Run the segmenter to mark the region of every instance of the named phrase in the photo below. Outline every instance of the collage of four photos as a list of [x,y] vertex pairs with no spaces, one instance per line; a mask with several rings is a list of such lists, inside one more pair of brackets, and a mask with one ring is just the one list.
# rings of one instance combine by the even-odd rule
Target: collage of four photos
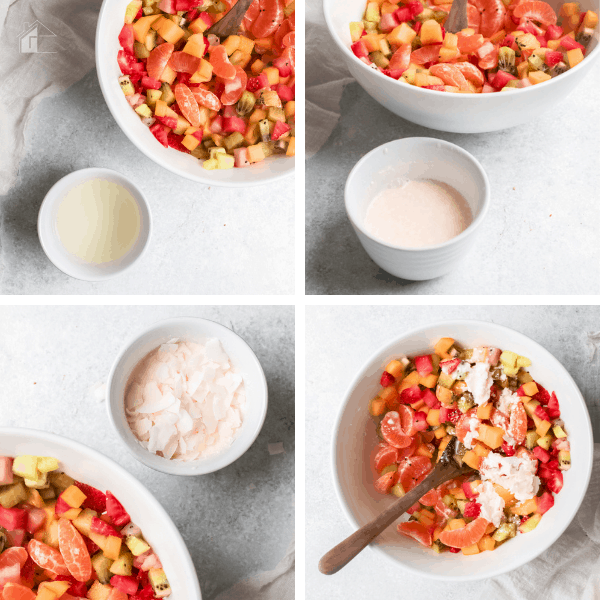
[[163,0],[8,0],[0,9],[0,94],[5,100],[0,119],[0,349],[4,395],[0,408],[0,600],[345,600],[371,597],[524,600],[600,599],[600,295],[598,224],[600,220],[600,109],[594,100],[600,90],[598,0],[305,0]]

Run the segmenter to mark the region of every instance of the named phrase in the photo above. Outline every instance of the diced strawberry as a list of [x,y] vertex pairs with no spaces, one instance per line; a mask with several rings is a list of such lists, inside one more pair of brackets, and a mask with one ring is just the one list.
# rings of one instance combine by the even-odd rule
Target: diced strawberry
[[422,86],[423,88],[428,89],[445,92],[445,86],[443,85],[430,85],[428,86]]
[[450,547],[448,548],[449,552],[454,553],[458,553],[462,551],[458,548]]
[[55,581],[67,581],[72,585],[67,590],[70,595],[84,597],[87,595],[87,586],[85,582],[78,582],[73,576],[69,575],[58,575],[55,579]]
[[11,508],[7,509],[0,506],[0,526],[1,526],[8,530],[26,529],[28,521],[28,513],[24,509],[18,508]]
[[398,80],[402,75],[404,71],[400,69],[382,69],[381,72],[387,76],[392,78],[393,79]]
[[534,455],[543,463],[545,463],[549,462],[551,456],[549,452],[543,448],[539,446],[536,446],[533,450]]
[[410,7],[406,6],[402,6],[396,10],[393,14],[396,19],[399,23],[411,21],[413,19],[413,15]]
[[406,5],[411,11],[413,17],[415,17],[422,12],[423,12],[424,8],[423,4],[417,0],[411,0],[411,1],[406,4]]
[[124,576],[114,575],[110,580],[110,585],[126,594],[132,595],[137,592],[139,587],[139,583],[136,578],[129,576]]
[[160,89],[161,85],[162,85],[161,82],[155,79],[148,76],[142,76],[141,80],[141,84],[143,88],[148,89],[152,89],[156,90]]
[[549,490],[555,494],[557,494],[562,490],[563,484],[563,473],[558,470],[551,470],[551,476],[546,479],[546,485]]
[[416,385],[409,388],[404,389],[400,394],[400,402],[407,404],[412,404],[422,399],[422,393],[420,387]]
[[284,84],[277,84],[274,88],[280,98],[282,102],[286,102],[294,100],[295,96],[294,89]]
[[[550,67],[554,66],[563,60],[563,55],[561,52],[548,50],[545,55],[544,58],[545,63]],[[538,393],[535,397],[537,400]]]
[[547,411],[548,415],[552,420],[560,417],[560,409],[558,400],[556,394],[553,392],[551,395],[547,405]]
[[481,511],[481,505],[477,502],[471,501],[467,502],[464,508],[464,516],[470,518],[475,518],[479,516]]
[[83,538],[89,553],[91,555],[95,554],[100,548],[91,539],[86,536],[82,536]]
[[[265,73],[261,73],[258,77],[249,77],[246,86],[246,90],[253,92],[269,87],[269,81],[267,76]],[[364,51],[367,52],[368,57],[368,52],[366,51],[366,47],[363,42],[356,42],[361,43],[364,48]]]
[[414,363],[417,370],[419,376],[424,377],[432,373],[433,369],[432,359],[431,355],[422,355],[414,358]]
[[[359,40],[351,45],[352,52],[359,58],[364,58],[368,57],[368,51],[366,45],[362,40]],[[259,78],[249,78],[248,84],[251,80]],[[248,89],[252,89],[249,86]],[[259,87],[255,89],[260,89]],[[255,90],[250,90],[253,91]]]
[[184,136],[176,134],[171,131],[167,135],[167,140],[168,146],[179,151],[183,153],[189,154],[190,152],[182,143]]
[[186,12],[190,10],[195,7],[202,6],[202,0],[175,0],[175,9],[178,13],[178,11],[182,11]]
[[106,508],[106,495],[99,490],[87,484],[76,481],[75,485],[86,495],[86,499],[83,504],[83,508],[87,508],[95,511],[101,514],[105,512]]
[[204,20],[208,27],[212,26],[213,22],[214,22],[212,17],[208,12],[204,11],[200,13],[200,18]]
[[193,132],[191,135],[196,138],[199,142],[202,142],[203,138],[203,130],[200,130]]
[[143,10],[140,6],[140,8],[136,14],[135,19],[133,20],[137,20],[143,16]]
[[121,527],[129,523],[131,519],[129,515],[123,506],[114,496],[110,491],[106,491],[106,512],[116,526]]
[[503,40],[500,44],[500,47],[508,47],[512,48],[516,41],[514,36],[510,34],[508,34]]
[[547,42],[546,38],[542,35],[537,35],[536,38],[540,43],[540,47],[547,47]]
[[548,491],[544,491],[537,499],[537,511],[539,514],[543,514],[553,507],[554,503],[554,498],[552,494]]
[[388,387],[394,384],[395,380],[394,376],[389,373],[390,372],[384,371],[380,379],[380,384],[384,387]]
[[421,399],[431,408],[436,409],[442,406],[440,402],[433,392],[429,389],[425,389],[422,395]]
[[541,419],[549,422],[551,420],[549,416],[542,406],[540,405],[539,405],[535,407],[534,413],[537,417]]
[[399,25],[399,22],[394,13],[387,13],[380,16],[379,28],[382,32],[387,33],[391,32],[395,27]]
[[426,430],[429,426],[429,424],[426,419],[428,415],[422,411],[417,411],[414,415],[414,426],[418,431],[422,431]]
[[227,133],[239,132],[243,134],[246,129],[246,124],[243,118],[235,116],[223,118],[223,131]]
[[418,35],[420,31],[422,26],[422,22],[420,21],[416,21],[413,27],[413,28],[417,34]]
[[440,362],[440,366],[445,373],[451,374],[457,369],[461,362],[461,360],[457,358],[453,359],[445,360]]
[[27,587],[33,588],[36,568],[35,564],[29,556],[28,556],[27,560],[21,569],[21,583]]
[[150,585],[146,585],[143,589],[134,596],[131,597],[130,600],[153,600],[155,598],[153,589]]
[[99,534],[105,536],[112,536],[122,538],[123,536],[120,531],[117,530],[103,520],[96,517],[92,517],[91,526],[91,531]]
[[[538,393],[533,396],[533,399],[538,400],[543,406],[547,405],[549,400],[550,400],[550,396],[549,392],[538,383],[536,383],[538,389]],[[548,51],[545,55],[547,58],[548,54],[554,54],[554,51]],[[562,60],[562,53],[557,52],[555,53],[560,55],[560,60]]]
[[72,509],[72,507],[60,496],[59,496],[55,505],[55,511],[57,515],[62,515]]
[[133,25],[129,24],[125,24],[122,29],[118,36],[119,42],[124,51],[132,55],[134,54],[134,34]]
[[543,33],[543,30],[536,26],[533,22],[527,20],[517,26],[517,30],[523,31],[531,34],[537,36]]
[[159,123],[156,123],[150,127],[149,130],[164,147],[168,147],[168,140],[167,133],[170,129]]
[[13,483],[13,474],[12,469],[13,459],[10,457],[0,457],[0,485],[8,485]]
[[505,455],[509,457],[514,456],[516,451],[515,447],[509,444],[505,441],[503,441],[501,448]]
[[175,129],[177,126],[178,121],[177,118],[165,115],[166,116],[155,116],[156,120],[161,123],[167,127],[171,129]]
[[545,36],[547,40],[556,40],[561,38],[563,34],[563,28],[557,25],[549,25],[546,30]]
[[471,499],[476,498],[479,494],[474,491],[471,485],[471,482],[467,481],[462,483],[462,488],[467,498]]

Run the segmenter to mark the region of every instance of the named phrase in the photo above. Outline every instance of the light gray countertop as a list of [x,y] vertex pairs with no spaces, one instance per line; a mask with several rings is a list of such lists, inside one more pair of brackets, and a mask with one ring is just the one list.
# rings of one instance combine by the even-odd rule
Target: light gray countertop
[[[536,307],[510,306],[468,307],[442,306],[348,306],[341,307],[309,306],[306,310],[306,429],[307,433],[306,454],[306,540],[306,598],[326,598],[330,600],[344,600],[356,598],[382,598],[412,600],[427,598],[441,598],[448,600],[515,599],[506,590],[506,575],[481,582],[450,584],[420,577],[398,568],[368,548],[339,573],[331,576],[321,575],[316,568],[320,557],[353,531],[345,518],[334,492],[330,460],[332,432],[336,416],[346,388],[367,359],[382,346],[405,331],[437,321],[456,319],[479,319],[511,327],[531,337],[555,356],[572,375],[586,400],[593,422],[595,439],[600,441],[600,352],[593,353],[593,347],[588,341],[588,333],[600,331],[600,307],[580,306],[552,306]],[[546,553],[530,564],[515,571],[515,581],[526,581],[527,573],[551,559],[551,554]],[[523,588],[523,598],[539,597],[539,590]],[[562,552],[561,542],[569,535],[567,531],[552,548]]]
[[[61,94],[42,100],[34,112],[26,131],[26,155],[20,165],[18,182],[6,196],[0,196],[0,294],[294,294],[294,176],[271,184],[240,189],[201,185],[180,177],[154,163],[134,146],[116,124],[106,105],[97,80],[96,71],[92,70],[81,80]],[[75,280],[59,271],[47,258],[40,245],[37,234],[37,214],[44,196],[54,183],[70,172],[92,166],[114,169],[132,179],[146,193],[153,216],[153,238],[145,256],[127,273],[105,282],[93,283]]]
[[[145,485],[163,505],[184,537],[197,569],[204,600],[210,600],[243,578],[275,568],[294,536],[294,311],[290,306],[200,307],[44,306],[18,307],[0,307],[0,354],[2,385],[0,425],[28,427],[45,430],[77,440],[111,457]],[[155,321],[176,316],[200,316],[216,321],[235,330],[255,351],[264,369],[269,389],[269,407],[264,426],[253,446],[236,462],[218,472],[198,477],[177,477],[156,472],[136,461],[113,431],[108,419],[106,403],[98,401],[91,391],[95,384],[106,381],[112,363],[124,342]],[[269,455],[268,443],[284,442],[285,453]]]
[[[497,132],[478,134],[458,134],[435,131],[406,121],[383,108],[354,81],[345,87],[341,101],[341,117],[328,141],[306,164],[306,294],[600,294],[600,270],[584,267],[600,262],[598,227],[600,220],[599,190],[600,186],[600,106],[597,101],[600,91],[600,69],[596,67],[566,99],[528,125]],[[361,157],[374,148],[394,139],[420,136],[437,138],[455,143],[474,155],[481,162],[489,177],[492,194],[491,206],[475,247],[455,271],[441,278],[425,282],[412,282],[396,278],[381,270],[368,256],[358,241],[345,213],[343,191],[347,175]],[[338,52],[330,39],[331,53]],[[318,68],[308,63],[307,70]]]

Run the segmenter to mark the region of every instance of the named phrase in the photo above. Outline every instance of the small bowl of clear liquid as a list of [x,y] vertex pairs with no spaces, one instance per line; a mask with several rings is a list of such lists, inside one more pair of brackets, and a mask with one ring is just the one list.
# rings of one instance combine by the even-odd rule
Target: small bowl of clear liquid
[[43,250],[54,265],[69,276],[85,281],[101,281],[115,276],[130,268],[142,255],[148,246],[151,233],[151,214],[145,197],[139,188],[123,175],[115,171],[101,168],[88,168],[71,173],[60,180],[46,194],[38,215],[38,234]]

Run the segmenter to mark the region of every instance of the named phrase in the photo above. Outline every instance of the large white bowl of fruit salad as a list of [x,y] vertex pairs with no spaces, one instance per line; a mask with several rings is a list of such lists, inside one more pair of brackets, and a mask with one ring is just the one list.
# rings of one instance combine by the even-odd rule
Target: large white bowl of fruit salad
[[[138,0],[104,0],[99,17],[96,35],[96,66],[101,89],[109,109],[121,129],[140,151],[159,165],[181,176],[203,184],[236,187],[264,184],[294,174],[294,130],[295,114],[293,61],[288,60],[293,48],[293,35],[282,41],[293,23],[293,5],[286,4],[285,11],[276,16],[279,34],[273,34],[259,23],[255,31],[261,35],[246,34],[237,58],[233,57],[233,45],[239,45],[239,37],[227,43],[227,69],[234,69],[229,58],[238,64],[234,73],[236,77],[220,89],[209,61],[215,62],[204,47],[204,33],[223,2],[213,1],[200,3],[189,0],[164,0],[153,2]],[[174,96],[181,79],[187,81],[186,100],[194,113],[179,108],[183,101]],[[158,57],[150,68],[150,53],[161,46],[165,51],[162,63],[159,49]],[[277,51],[265,49],[275,36],[280,45]],[[171,55],[180,61],[169,63],[182,71],[171,71],[166,62]],[[253,43],[255,37],[264,37],[265,48]],[[251,91],[241,97],[246,85],[253,86]],[[220,151],[213,154],[208,146],[221,147]],[[240,101],[245,102],[243,112],[238,112]],[[260,96],[263,89],[269,93]]]
[[[451,4],[426,0],[421,2],[385,3],[381,6],[369,6],[366,0],[324,0],[325,19],[329,30],[349,70],[366,92],[390,111],[414,123],[437,130],[461,133],[475,133],[499,130],[533,122],[542,112],[552,109],[579,85],[597,62],[599,57],[598,0],[584,0],[580,3],[566,3],[577,23],[575,30],[561,13],[562,0],[535,1],[469,0],[470,42],[461,43],[461,36],[445,38],[446,33],[439,25],[445,21]],[[526,19],[524,28],[531,31],[526,52],[530,55],[541,47],[551,51],[547,64],[539,57],[523,72],[518,64],[522,52],[516,41],[514,28]],[[593,11],[583,40],[580,36],[580,20],[588,10]],[[567,47],[553,47],[572,31],[572,37],[563,43],[576,50],[569,57]],[[521,3],[534,10],[516,13],[521,17],[510,20]],[[447,54],[441,62],[438,57],[442,46]],[[499,15],[499,21],[494,24],[492,15]],[[383,39],[383,49],[374,47]],[[499,56],[503,44],[506,57]],[[401,47],[406,47],[407,53],[402,57]],[[422,71],[420,80],[416,79],[417,70]],[[540,14],[540,6],[550,14]],[[361,29],[366,22],[371,30]],[[494,80],[497,70],[502,76]],[[364,33],[372,36],[363,41]],[[430,25],[422,27],[427,19]],[[376,14],[367,15],[366,10]],[[455,64],[461,72],[456,73]]]
[[[69,598],[98,598],[146,600],[161,598],[176,600],[201,600],[201,592],[193,563],[181,535],[163,508],[147,489],[121,467],[100,453],[69,439],[37,430],[17,428],[0,428],[0,581],[4,586],[4,598],[29,598],[28,593],[18,587],[23,584],[39,593],[46,587],[43,597],[53,600],[68,590]],[[43,568],[59,576],[54,582],[40,575]]]
[[469,476],[451,482],[424,496],[410,511],[378,537],[372,546],[378,555],[422,576],[449,581],[475,580],[495,576],[514,569],[542,554],[567,528],[584,498],[591,475],[593,447],[592,429],[584,398],[566,369],[547,350],[523,334],[493,323],[470,321],[448,321],[413,330],[392,341],[369,358],[345,393],[334,430],[333,449],[334,484],[343,511],[353,527],[361,527],[430,473],[439,454],[448,443],[455,444],[461,461],[475,469]]

